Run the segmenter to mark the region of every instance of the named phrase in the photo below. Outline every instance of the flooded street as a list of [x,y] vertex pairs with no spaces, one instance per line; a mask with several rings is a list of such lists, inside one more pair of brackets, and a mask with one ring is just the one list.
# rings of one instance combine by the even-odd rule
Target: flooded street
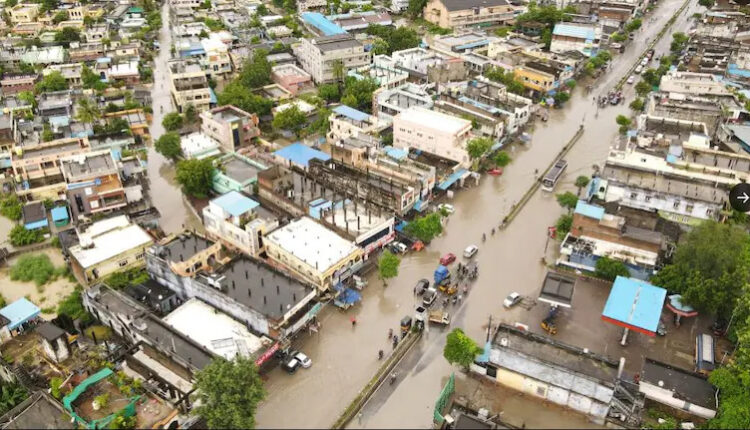
[[[535,181],[535,168],[543,172],[584,122],[585,132],[566,158],[569,165],[555,192],[575,191],[574,180],[578,175],[591,175],[593,164],[601,165],[617,132],[615,117],[619,114],[629,115],[628,103],[632,100],[632,88],[625,103],[597,111],[592,96],[605,93],[622,78],[645,48],[682,4],[684,0],[663,0],[654,14],[655,22],[647,22],[624,54],[616,58],[612,67],[595,85],[591,94],[585,95],[580,85],[564,109],[553,111],[548,123],[536,122],[531,144],[527,147],[514,147],[509,150],[513,160],[501,177],[484,176],[478,186],[457,192],[452,202],[457,210],[450,218],[446,233],[437,239],[423,252],[410,254],[403,259],[398,277],[385,288],[373,272],[360,304],[346,313],[329,306],[320,315],[322,326],[320,334],[303,334],[295,345],[312,358],[314,365],[291,376],[276,368],[267,377],[268,396],[257,412],[258,427],[328,427],[374,374],[379,364],[377,353],[379,349],[391,352],[387,334],[389,328],[397,329],[401,317],[412,314],[417,299],[413,295],[414,285],[419,278],[431,279],[440,255],[449,251],[459,255],[470,244],[478,244],[479,277],[461,306],[452,308],[452,327],[461,327],[473,338],[482,341],[488,318],[513,323],[516,309],[509,313],[502,310],[502,299],[513,290],[533,297],[538,292],[546,270],[541,260],[546,240],[546,227],[553,225],[562,212],[553,193],[537,192],[507,228],[491,237],[490,229],[496,226]],[[431,427],[434,403],[447,376],[454,370],[441,355],[446,332],[433,327],[403,360],[398,383],[378,392],[363,410],[361,418],[350,423],[350,427],[387,428]],[[694,8],[688,8],[676,22],[673,31],[684,31]],[[575,416],[548,422],[551,427],[574,426],[581,418]],[[670,30],[658,47],[656,57],[669,47]],[[352,315],[357,317],[357,328],[352,328],[348,319]],[[487,242],[482,242],[482,233],[487,233]]]
[[[173,163],[154,150],[153,144],[149,147],[148,160],[148,175],[150,183],[151,200],[161,215],[160,225],[166,234],[180,231],[186,227],[199,227],[201,222],[193,216],[183,198],[179,186],[175,180],[175,171]],[[153,121],[150,127],[152,140],[156,141],[164,132],[162,125],[162,119],[164,115],[175,110],[171,101],[167,64],[170,57],[171,38],[169,12],[169,5],[165,3],[162,8],[162,27],[159,33],[160,50],[154,60],[154,81],[152,92]]]

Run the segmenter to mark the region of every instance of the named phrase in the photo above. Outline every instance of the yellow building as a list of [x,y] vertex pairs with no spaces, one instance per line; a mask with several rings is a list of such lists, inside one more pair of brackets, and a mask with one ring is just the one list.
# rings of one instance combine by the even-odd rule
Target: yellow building
[[514,7],[506,0],[429,0],[424,9],[423,14],[425,20],[444,28],[457,29],[475,27],[481,27],[506,24],[512,21],[514,17]]
[[521,82],[527,89],[540,93],[546,93],[558,87],[559,86],[558,77],[559,72],[555,69],[538,62],[530,62],[523,65],[517,66],[514,70],[514,74],[517,80]]
[[25,4],[27,3],[21,3],[23,4],[18,4],[12,7],[9,12],[11,21],[12,24],[29,23],[34,22],[39,14],[40,9],[40,5],[35,3]]

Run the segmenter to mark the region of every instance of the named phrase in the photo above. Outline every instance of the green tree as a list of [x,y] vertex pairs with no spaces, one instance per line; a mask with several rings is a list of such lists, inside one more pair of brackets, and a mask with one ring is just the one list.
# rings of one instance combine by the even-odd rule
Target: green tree
[[66,11],[59,11],[53,16],[52,20],[53,24],[57,25],[61,22],[66,21],[69,19],[69,13]]
[[406,26],[399,27],[394,30],[392,27],[371,24],[366,30],[367,34],[373,35],[382,39],[385,43],[379,49],[385,54],[390,54],[394,51],[398,51],[413,48],[419,46],[421,39],[416,31]]
[[570,192],[564,192],[566,193],[556,194],[556,198],[559,204],[570,212],[575,208],[579,200],[577,195]]
[[494,156],[493,160],[498,167],[504,167],[508,165],[512,160],[509,154],[505,151],[500,151]]
[[93,319],[83,306],[81,297],[82,289],[80,286],[58,303],[57,310],[57,315],[65,315],[74,320],[79,319],[83,322],[87,322]]
[[238,79],[244,85],[251,89],[260,87],[271,82],[270,76],[272,67],[271,63],[267,59],[267,51],[260,49],[256,49],[253,53],[252,58],[248,59],[244,64]]
[[620,126],[619,130],[621,134],[625,134],[629,128],[631,121],[629,118],[623,115],[618,115],[616,118],[616,123]]
[[270,14],[270,12],[266,6],[262,4],[256,8],[256,14],[260,16],[266,16]]
[[205,198],[209,195],[211,188],[214,168],[211,159],[206,159],[200,160],[190,159],[177,162],[176,177],[177,181],[181,186],[184,193],[197,198]]
[[300,131],[304,126],[306,124],[307,118],[303,112],[295,105],[275,114],[272,124],[274,128],[279,129],[292,131],[298,135]]
[[672,41],[670,45],[670,50],[673,54],[677,55],[684,49],[687,44],[689,37],[685,33],[677,32],[672,34]]
[[54,134],[51,129],[50,125],[48,123],[44,123],[41,138],[43,142],[47,142],[51,141],[55,138]]
[[471,159],[474,160],[478,159],[485,155],[492,145],[492,140],[486,137],[477,137],[470,140],[469,141],[466,146],[466,149]]
[[443,227],[442,229],[441,215],[437,213],[432,213],[425,216],[416,218],[411,222],[406,225],[405,229],[406,233],[415,237],[424,242],[428,242],[438,235],[442,233]]
[[562,91],[557,91],[553,97],[553,98],[555,102],[555,106],[561,106],[570,99],[570,94],[566,92]]
[[188,124],[192,124],[196,122],[198,119],[198,114],[197,110],[193,104],[188,104],[185,109],[184,112],[184,119]]
[[36,88],[37,92],[50,92],[68,90],[68,84],[65,78],[60,71],[53,71],[42,78],[42,80],[36,84]]
[[596,261],[595,270],[596,276],[613,282],[617,276],[629,277],[630,274],[626,266],[623,262],[606,257],[602,257]]
[[378,270],[379,276],[383,281],[384,285],[387,285],[387,280],[398,276],[398,272],[399,266],[401,261],[399,257],[393,254],[389,251],[385,250],[382,254],[378,260]]
[[511,71],[505,71],[501,68],[497,67],[493,67],[484,72],[484,76],[493,81],[501,83],[506,86],[507,90],[512,93],[522,95],[525,91],[525,87],[520,81],[516,80],[514,73]]
[[311,135],[316,133],[324,135],[329,131],[330,127],[330,120],[329,120],[331,112],[328,108],[320,108],[318,112],[317,118],[308,126],[308,130]]
[[163,117],[162,121],[162,125],[166,131],[176,131],[182,128],[183,124],[183,119],[182,115],[176,112],[170,112]]
[[658,86],[660,83],[661,76],[656,69],[650,68],[642,73],[642,79],[646,82],[651,86]]
[[36,107],[36,99],[33,93],[29,91],[23,91],[18,94],[18,99],[22,101],[27,105],[29,105],[33,107]]
[[640,98],[636,98],[630,103],[629,108],[637,112],[641,112],[645,109],[645,104],[644,99]]
[[447,335],[446,342],[443,353],[444,358],[451,364],[457,364],[466,369],[474,362],[476,356],[483,351],[472,338],[468,337],[460,328],[455,328]]
[[318,96],[323,99],[327,102],[334,102],[339,101],[341,96],[339,86],[335,84],[322,84],[318,86]]
[[48,12],[53,10],[57,8],[58,6],[58,1],[56,0],[41,0],[41,12]]
[[269,114],[273,105],[273,101],[252,93],[251,89],[238,80],[235,80],[228,84],[221,93],[218,94],[217,100],[220,105],[232,105],[250,113],[254,113],[260,116]]
[[589,183],[590,182],[590,178],[586,176],[582,175],[581,175],[576,178],[575,183],[576,188],[577,186],[577,195],[580,196],[580,193],[582,189],[586,187]]
[[254,362],[247,358],[238,355],[232,362],[220,357],[215,359],[196,374],[195,381],[197,406],[194,411],[205,420],[209,428],[242,428],[251,429],[255,427],[255,413],[258,403],[264,399],[266,393]]
[[0,387],[0,414],[5,414],[23,401],[28,397],[29,393],[22,385],[15,383],[8,383],[3,381]]
[[428,0],[408,0],[407,12],[412,19],[422,16],[422,12],[426,5]]
[[629,33],[639,29],[642,25],[642,21],[640,18],[636,18],[631,20],[624,26],[624,30]]
[[627,40],[627,36],[624,34],[620,32],[614,32],[610,37],[611,40],[617,43],[621,43]]
[[81,40],[80,34],[80,30],[72,27],[66,27],[59,31],[55,33],[55,42],[61,44],[67,48],[71,42],[77,42]]
[[56,276],[55,268],[50,259],[46,254],[23,254],[11,268],[10,273],[11,280],[15,280],[25,282],[33,282],[38,286],[44,285]]
[[645,96],[651,91],[652,87],[645,81],[641,80],[636,84],[635,89],[635,90],[639,97],[643,97]]
[[59,400],[61,397],[61,388],[63,381],[63,379],[59,377],[53,377],[50,381],[50,387],[51,393],[54,398]]
[[572,215],[564,214],[559,217],[556,223],[557,236],[562,238],[569,232],[572,227],[573,218]]
[[346,70],[342,60],[334,60],[332,67],[332,74],[335,81],[337,85],[338,85],[340,89],[343,82]]
[[494,30],[495,35],[499,37],[507,37],[512,28],[507,26],[503,26]]
[[699,0],[698,3],[700,5],[705,7],[709,9],[712,8],[715,3],[715,1],[713,0]]
[[180,135],[174,132],[168,132],[159,137],[155,142],[154,145],[155,150],[167,158],[173,160],[175,160],[180,157],[182,153],[180,144],[181,140]]
[[353,77],[348,77],[345,84],[345,88],[342,94],[341,102],[351,107],[368,113],[371,111],[372,103],[372,95],[379,87],[376,81],[370,78],[359,80]]
[[32,230],[28,230],[22,225],[16,225],[11,231],[9,235],[11,244],[16,247],[21,246],[28,245],[40,242],[44,240],[44,232],[40,229]]
[[109,429],[135,429],[137,424],[137,420],[135,415],[126,417],[122,411],[116,415],[114,419],[110,422]]
[[22,208],[23,206],[16,194],[7,194],[7,195],[0,197],[0,214],[11,220],[16,221],[21,219],[22,215]]
[[714,221],[705,221],[687,234],[677,247],[671,264],[665,266],[650,282],[672,291],[682,294],[684,301],[702,312],[726,317],[728,319],[744,286],[748,283],[750,271],[750,250],[748,233],[738,226],[718,223]]
[[97,74],[90,68],[84,64],[81,71],[81,79],[83,87],[87,89],[93,89],[98,91],[102,91],[107,88],[107,83],[103,82],[98,74]]
[[390,47],[387,42],[383,39],[378,37],[373,42],[372,47],[370,51],[373,55],[387,55],[391,52]]
[[97,104],[92,102],[88,97],[83,97],[78,100],[76,111],[76,115],[75,117],[77,121],[84,123],[92,124],[96,121],[101,117],[101,112]]

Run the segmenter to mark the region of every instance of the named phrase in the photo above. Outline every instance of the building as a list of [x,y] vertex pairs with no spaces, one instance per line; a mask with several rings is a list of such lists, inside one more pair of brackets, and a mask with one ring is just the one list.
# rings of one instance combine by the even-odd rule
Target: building
[[[119,168],[110,151],[104,150],[77,155],[61,160],[61,168],[66,185],[66,193],[74,220],[78,220],[82,217],[89,217],[94,214],[109,212],[123,208],[128,205],[128,198],[119,174]],[[131,191],[131,197],[136,200],[140,200],[142,196],[140,189]]]
[[369,114],[364,113],[345,105],[339,105],[332,109],[332,113],[329,117],[329,131],[327,137],[329,141],[335,141],[342,140],[351,136],[357,137],[361,135],[368,134],[374,135],[381,127],[377,119]]
[[31,23],[35,22],[40,11],[40,4],[34,3],[21,3],[14,6],[10,8],[9,13],[11,23],[14,24]]
[[0,309],[0,340],[4,340],[30,329],[37,320],[41,312],[40,308],[24,297],[22,297]]
[[515,8],[506,0],[429,0],[423,11],[424,19],[438,26],[455,30],[462,29],[507,24],[513,20]]
[[221,154],[219,142],[213,139],[207,135],[201,132],[195,132],[181,137],[180,145],[183,156],[187,159],[203,159],[215,156]]
[[201,122],[201,131],[206,135],[218,142],[222,149],[226,152],[233,152],[244,146],[249,145],[254,138],[258,137],[261,133],[258,126],[259,120],[257,115],[248,113],[234,106],[228,105],[205,111],[200,114]]
[[207,78],[205,72],[197,60],[172,60],[168,63],[170,75],[170,90],[173,101],[178,108],[179,112],[183,112],[187,106],[192,104],[199,113],[209,109],[215,103],[213,94],[209,87]]
[[312,77],[307,72],[292,64],[276,65],[272,68],[271,79],[280,86],[287,90],[294,96],[301,92],[315,88],[312,82]]
[[43,203],[44,202],[35,201],[24,205],[22,209],[22,216],[24,228],[27,230],[43,229],[48,227],[47,211]]
[[398,51],[394,51],[390,57],[384,55],[376,57],[378,66],[401,70],[408,72],[410,81],[417,83],[444,83],[464,80],[468,75],[464,59],[457,55],[453,55],[419,47]]
[[478,75],[474,80],[469,81],[463,94],[456,94],[459,102],[471,105],[475,108],[501,118],[505,123],[506,134],[513,135],[518,134],[528,122],[531,117],[532,100],[509,92],[505,86]]
[[418,107],[414,107],[404,111],[395,116],[393,122],[393,147],[403,149],[413,149],[428,152],[452,160],[465,167],[469,165],[470,161],[466,148],[466,144],[471,137],[472,123],[464,119]]
[[342,66],[342,78],[349,70],[359,68],[370,63],[370,54],[364,50],[364,45],[349,34],[340,34],[331,36],[326,36],[310,39],[302,39],[298,45],[293,46],[293,50],[304,70],[312,76],[313,81],[317,84],[334,82],[337,78],[335,74],[338,63]]
[[459,34],[437,35],[434,38],[430,48],[451,54],[456,53],[468,54],[477,51],[487,51],[489,45],[500,40],[498,37],[490,36],[483,32],[467,32]]
[[559,23],[554,26],[550,47],[550,51],[554,53],[564,53],[570,51],[578,51],[589,57],[595,55],[598,49],[601,36],[601,27],[593,24],[589,25],[583,24],[563,23]]
[[389,57],[382,55],[376,55],[372,64],[356,69],[348,71],[348,75],[360,80],[365,79],[373,79],[382,88],[393,88],[398,87],[406,83],[410,76],[408,72],[394,67],[391,62],[381,60],[382,58],[389,59]]
[[358,31],[365,30],[370,25],[376,25],[389,26],[394,24],[391,17],[387,12],[365,11],[361,12],[352,12],[328,16],[327,18],[346,31]]
[[722,82],[719,76],[707,73],[697,73],[689,72],[669,71],[661,79],[659,88],[661,92],[673,93],[683,93],[695,96],[720,97],[732,97],[731,93]]
[[69,249],[71,267],[79,282],[87,286],[115,272],[144,265],[145,250],[153,244],[153,240],[149,234],[139,226],[130,222],[124,214],[93,223],[84,231],[78,231],[79,243]]
[[639,380],[639,391],[649,400],[666,406],[680,413],[685,413],[701,419],[711,419],[715,417],[717,411],[716,396],[716,388],[709,383],[704,376],[668,365],[653,359],[645,358]]
[[390,124],[393,120],[393,117],[397,115],[401,112],[412,107],[423,107],[430,109],[434,106],[434,101],[432,97],[427,91],[425,87],[412,83],[407,83],[403,85],[392,89],[386,89],[382,88],[376,91],[373,96],[373,111],[378,117],[379,121]]
[[231,191],[210,201],[208,205],[203,210],[203,223],[209,237],[219,240],[228,247],[236,249],[250,256],[256,256],[264,252],[264,236],[279,226],[278,219],[263,217],[260,213],[258,203],[236,191]]
[[256,160],[244,156],[237,153],[231,152],[220,157],[214,161],[215,168],[212,180],[212,188],[216,193],[221,194],[227,193],[231,191],[243,192],[249,194],[253,194],[255,185],[257,183],[258,173],[266,169],[266,165]]
[[113,82],[120,81],[128,85],[132,85],[138,83],[140,79],[139,63],[136,59],[131,61],[123,62],[116,64],[110,66],[106,73],[108,80]]
[[561,70],[541,61],[529,61],[522,65],[516,66],[513,71],[516,79],[522,83],[531,93],[542,96],[560,87],[562,79],[565,76]]
[[49,322],[45,322],[37,327],[35,331],[41,338],[42,350],[47,357],[48,358],[56,363],[61,363],[68,359],[71,353],[68,341],[68,335],[64,330]]
[[65,188],[65,181],[62,170],[62,160],[72,156],[83,154],[90,150],[89,143],[86,138],[70,138],[68,139],[60,139],[35,145],[17,145],[11,153],[11,164],[17,185],[16,191],[19,195],[30,196],[35,199],[43,199],[49,197],[56,199]]
[[202,59],[203,65],[206,75],[212,78],[225,79],[232,71],[232,64],[229,53],[229,49],[227,45],[217,33],[211,33],[208,38],[203,38],[200,42],[205,54]]
[[38,79],[38,75],[34,74],[24,75],[15,75],[5,74],[0,81],[0,88],[5,96],[10,95],[17,94],[24,91],[33,91],[36,83]]
[[72,429],[76,428],[72,423],[72,419],[59,401],[58,401],[45,391],[36,391],[27,398],[0,418],[4,429],[15,430],[29,429],[33,428],[40,429]]
[[302,217],[285,226],[279,228],[266,237],[266,252],[270,259],[298,277],[314,285],[322,292],[331,289],[351,276],[362,266],[363,251],[352,242],[345,239],[308,217]]

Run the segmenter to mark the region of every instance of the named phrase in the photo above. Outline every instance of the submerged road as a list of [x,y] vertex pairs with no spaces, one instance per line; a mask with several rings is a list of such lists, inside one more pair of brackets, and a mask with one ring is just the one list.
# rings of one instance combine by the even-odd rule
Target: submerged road
[[[403,259],[397,278],[386,287],[372,274],[360,305],[345,313],[329,306],[318,316],[323,326],[318,334],[303,334],[295,345],[313,359],[313,367],[289,375],[276,368],[267,377],[268,398],[259,407],[256,418],[259,427],[328,427],[374,374],[380,363],[376,355],[379,349],[392,350],[386,338],[389,327],[397,330],[400,318],[412,314],[417,298],[413,296],[413,286],[419,278],[431,279],[440,255],[450,251],[459,256],[467,245],[478,244],[480,275],[462,306],[454,311],[451,327],[461,327],[474,339],[483,339],[488,316],[510,323],[517,319],[519,307],[509,312],[502,310],[502,299],[513,290],[531,296],[538,291],[547,268],[540,263],[546,240],[546,227],[554,224],[561,212],[553,194],[538,191],[506,229],[491,237],[490,232],[535,181],[535,169],[543,171],[584,122],[586,131],[566,158],[569,166],[555,191],[576,190],[572,183],[578,175],[591,175],[593,165],[601,165],[617,132],[616,115],[629,113],[627,106],[632,97],[623,104],[599,110],[592,101],[593,95],[606,94],[631,67],[645,48],[682,4],[684,0],[662,0],[650,22],[648,17],[625,53],[614,59],[611,69],[595,83],[591,94],[585,95],[579,87],[565,108],[554,111],[547,123],[536,122],[531,145],[511,148],[512,163],[501,177],[484,176],[478,186],[457,192],[453,202],[457,210],[450,218],[446,232],[422,252],[410,254]],[[431,428],[434,402],[452,368],[441,355],[446,332],[433,328],[408,355],[402,364],[398,383],[381,389],[364,408],[361,416],[350,423],[352,427],[387,428]],[[694,6],[681,14],[672,31],[685,30]],[[547,424],[556,427],[575,422],[556,420]],[[358,322],[355,329],[349,323],[349,316],[356,316]],[[659,44],[659,49],[670,46],[667,40]],[[481,239],[483,232],[489,236],[485,244]]]

